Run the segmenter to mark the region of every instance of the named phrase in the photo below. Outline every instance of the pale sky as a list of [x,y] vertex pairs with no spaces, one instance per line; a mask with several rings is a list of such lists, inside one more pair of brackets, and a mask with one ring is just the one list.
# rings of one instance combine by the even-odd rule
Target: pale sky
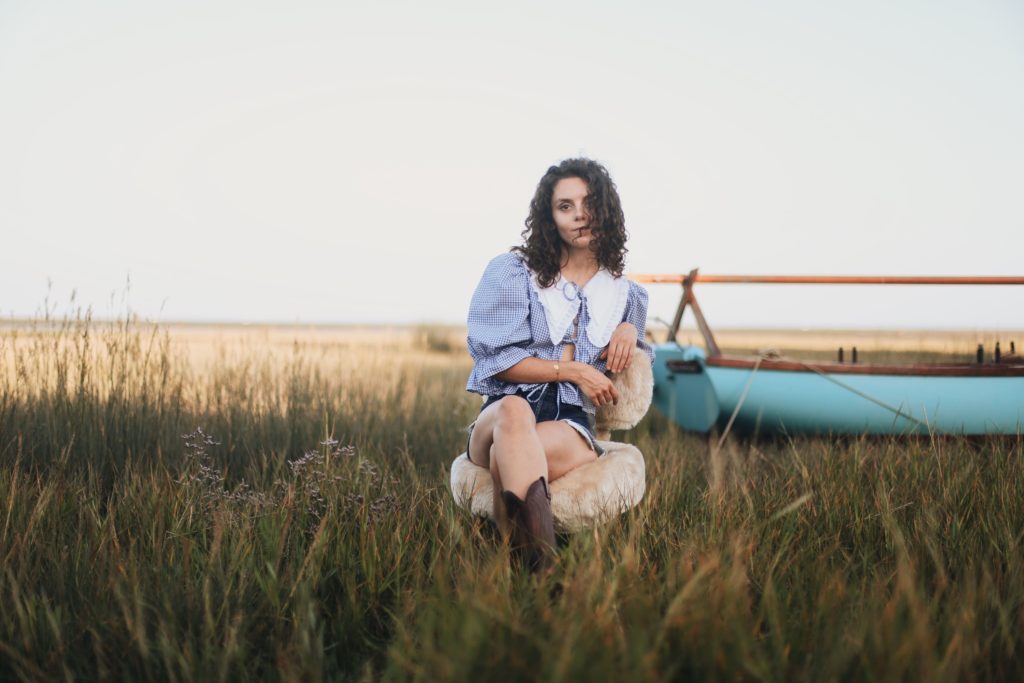
[[[536,182],[551,163],[581,153],[606,163],[619,187],[631,236],[628,269],[639,272],[806,274],[1024,275],[1024,4],[1014,0],[805,2],[537,3],[304,2],[67,2],[0,0],[0,315],[28,316],[40,310],[47,292],[65,308],[71,293],[102,317],[129,308],[149,319],[272,322],[463,322],[472,291],[488,259],[516,244]],[[712,326],[901,327],[1024,327],[1024,288],[705,287],[697,290]],[[651,286],[651,316],[671,317],[678,289]]]

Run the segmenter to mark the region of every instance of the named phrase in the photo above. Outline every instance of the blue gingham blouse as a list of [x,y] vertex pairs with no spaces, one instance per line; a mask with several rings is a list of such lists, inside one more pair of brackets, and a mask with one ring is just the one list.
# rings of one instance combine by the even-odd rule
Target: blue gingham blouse
[[[576,343],[575,360],[586,363],[604,373],[607,369],[606,361],[597,358],[604,348],[594,345],[588,335],[592,307],[584,290],[573,292],[572,316],[578,315],[577,324],[570,324],[561,339],[553,342],[544,306],[536,289],[531,283],[532,274],[517,253],[505,253],[494,258],[488,265],[472,297],[468,317],[468,349],[475,363],[467,384],[468,391],[486,395],[512,394],[520,390],[527,392],[543,392],[547,384],[517,384],[502,381],[494,377],[530,356],[552,361],[561,359],[565,343]],[[638,329],[637,346],[645,352],[652,363],[655,355],[645,339],[648,298],[646,289],[629,280],[628,296],[622,318],[613,323],[630,322]],[[560,402],[580,406],[591,416],[596,409],[575,384],[565,381],[558,384]]]

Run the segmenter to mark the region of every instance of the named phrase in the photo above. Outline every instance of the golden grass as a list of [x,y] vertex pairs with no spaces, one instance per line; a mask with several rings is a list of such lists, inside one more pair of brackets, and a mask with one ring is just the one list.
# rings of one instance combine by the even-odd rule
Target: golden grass
[[[306,354],[320,364],[325,372],[348,372],[361,367],[389,377],[398,366],[411,365],[438,367],[470,361],[462,351],[465,347],[465,327],[455,326],[346,326],[235,324],[164,324],[157,327],[143,323],[133,323],[128,331],[155,345],[166,334],[170,349],[200,375],[223,363],[255,358],[282,364],[297,353]],[[928,355],[960,360],[973,358],[978,344],[984,344],[986,357],[990,359],[998,340],[1007,353],[1010,341],[1024,342],[1024,330],[825,330],[805,329],[796,330],[724,328],[713,331],[721,348],[738,353],[754,354],[770,348],[798,356],[802,353],[833,354],[842,346],[848,354],[854,345],[862,355],[874,352]],[[13,373],[14,355],[47,337],[47,326],[25,321],[4,326],[0,341],[0,372]],[[680,343],[704,345],[699,331],[684,326],[678,336]],[[75,345],[73,337],[61,336],[54,350]],[[651,331],[656,342],[664,340],[664,329],[656,327]],[[111,349],[93,347],[97,354],[109,353]],[[97,325],[118,325],[122,323],[91,323]],[[441,345],[447,352],[430,348]]]
[[454,506],[446,487],[446,466],[461,449],[480,401],[463,390],[470,362],[459,344],[461,330],[148,326],[83,320],[0,330],[0,610],[0,680],[808,680],[1020,680],[1024,675],[1024,452],[1020,439],[783,438],[727,442],[724,449],[708,449],[705,437],[682,433],[654,411],[624,436],[646,454],[649,488],[642,504],[606,527],[564,539],[555,573],[539,580],[510,570],[508,552],[491,530]]

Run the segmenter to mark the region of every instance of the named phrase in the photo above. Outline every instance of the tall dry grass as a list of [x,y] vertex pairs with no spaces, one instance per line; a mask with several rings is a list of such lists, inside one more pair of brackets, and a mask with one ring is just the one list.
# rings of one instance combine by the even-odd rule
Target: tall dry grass
[[[463,430],[479,404],[462,390],[469,363],[460,350],[445,350],[442,332],[372,336],[258,332],[258,341],[188,344],[188,333],[126,321],[99,324],[81,316],[2,332],[0,344],[0,678],[26,680],[492,680],[737,680],[1016,680],[1024,676],[1024,446],[1012,440],[813,438],[731,443],[711,457],[703,439],[681,433],[654,413],[626,436],[647,454],[649,489],[643,504],[607,527],[566,539],[555,574],[541,581],[509,571],[507,554],[489,529],[451,504],[444,467],[464,444]],[[555,581],[564,587],[560,600],[547,598]]]

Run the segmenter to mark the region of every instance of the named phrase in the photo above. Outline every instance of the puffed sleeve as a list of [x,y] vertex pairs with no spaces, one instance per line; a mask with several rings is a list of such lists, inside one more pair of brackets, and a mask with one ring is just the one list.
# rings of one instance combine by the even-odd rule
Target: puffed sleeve
[[637,341],[637,347],[644,351],[653,365],[654,359],[653,350],[646,340],[646,325],[648,306],[648,295],[646,289],[634,282],[630,281],[629,294],[625,311],[624,321],[632,324],[638,330]]
[[488,265],[472,297],[469,310],[467,345],[475,364],[467,386],[468,390],[483,394],[502,393],[501,383],[493,377],[533,354],[527,350],[532,340],[529,316],[529,271],[515,254],[508,253],[496,257]]

